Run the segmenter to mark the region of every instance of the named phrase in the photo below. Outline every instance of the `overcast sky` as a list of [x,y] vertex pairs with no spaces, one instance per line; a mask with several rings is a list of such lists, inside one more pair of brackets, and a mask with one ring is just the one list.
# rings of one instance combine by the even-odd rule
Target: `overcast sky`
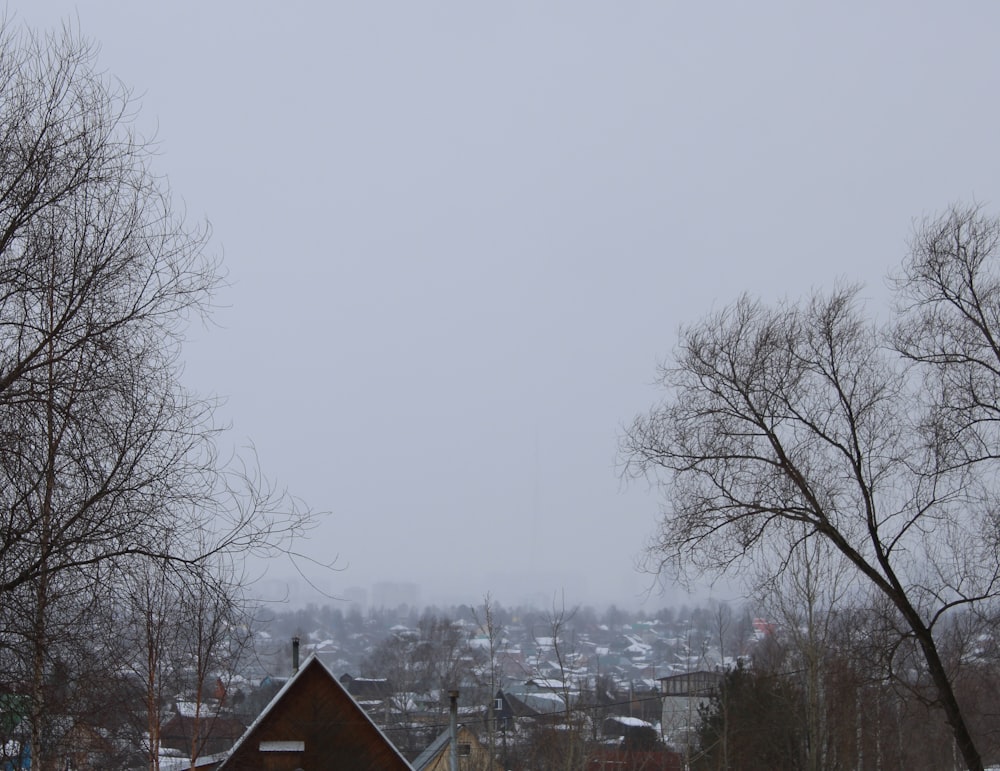
[[[101,46],[100,65],[142,97],[139,124],[158,133],[157,165],[192,218],[210,220],[232,284],[219,295],[218,329],[192,331],[185,382],[196,391],[228,398],[219,418],[232,423],[230,443],[254,442],[266,472],[324,515],[305,551],[320,559],[336,556],[343,571],[316,578],[332,594],[379,581],[418,582],[425,600],[479,601],[488,590],[504,605],[564,592],[567,603],[635,603],[648,581],[633,565],[655,527],[659,497],[643,483],[623,487],[615,465],[620,427],[655,401],[654,368],[671,353],[678,327],[747,291],[768,299],[795,297],[844,277],[865,281],[873,306],[885,305],[884,274],[901,259],[915,222],[955,202],[977,201],[1000,212],[1000,5],[993,2],[768,3],[592,2],[135,2],[34,0],[8,4],[8,16],[41,29],[70,20]],[[289,574],[287,565],[274,565],[269,577]]]

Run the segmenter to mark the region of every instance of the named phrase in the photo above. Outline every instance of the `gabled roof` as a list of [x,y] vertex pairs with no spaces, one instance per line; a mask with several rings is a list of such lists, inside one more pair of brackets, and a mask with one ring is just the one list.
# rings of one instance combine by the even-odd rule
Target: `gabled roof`
[[386,678],[377,678],[355,677],[346,672],[340,679],[341,684],[354,696],[359,700],[374,699],[383,699],[391,697],[395,691],[391,682]]
[[435,758],[449,747],[450,741],[450,729],[445,729],[413,762],[413,767],[415,771],[423,771]]
[[301,768],[343,771],[413,771],[411,766],[336,678],[312,653],[239,739],[220,767],[220,771],[239,771],[264,768],[279,770]]
[[[414,771],[430,771],[437,768],[447,768],[450,751],[450,728],[443,731],[412,763]],[[464,725],[458,725],[457,730],[457,740],[459,745],[464,744],[475,750],[481,749],[478,739],[472,731]]]
[[205,755],[199,756],[192,766],[192,764],[189,758],[170,758],[160,757],[158,763],[160,771],[192,771],[192,769],[206,768],[217,768],[218,764],[225,758],[224,754],[217,755]]
[[497,698],[502,698],[509,709],[512,716],[517,717],[535,717],[539,715],[539,711],[527,704],[519,697],[511,693],[507,693],[501,690]]

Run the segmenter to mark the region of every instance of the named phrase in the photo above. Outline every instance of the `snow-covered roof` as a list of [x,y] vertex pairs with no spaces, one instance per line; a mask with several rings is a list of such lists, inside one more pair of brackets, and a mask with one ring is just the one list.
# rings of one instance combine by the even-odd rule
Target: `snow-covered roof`
[[215,714],[218,710],[216,705],[203,702],[199,705],[197,702],[181,700],[175,702],[178,714],[182,717],[188,718],[207,717]]
[[192,766],[189,757],[165,757],[161,754],[158,761],[160,771],[187,771],[192,768],[197,768],[212,765],[221,762],[225,757],[227,753],[219,753],[199,757]]
[[606,720],[611,720],[625,726],[636,727],[645,727],[654,728],[653,724],[638,718],[630,716],[609,716]]
[[560,680],[552,678],[535,678],[528,681],[526,684],[535,686],[542,689],[546,689],[556,691],[561,691],[566,688],[566,684]]

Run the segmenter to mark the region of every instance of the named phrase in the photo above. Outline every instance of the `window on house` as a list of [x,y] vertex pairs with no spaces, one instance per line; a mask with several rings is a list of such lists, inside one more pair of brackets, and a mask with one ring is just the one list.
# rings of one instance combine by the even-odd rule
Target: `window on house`
[[264,752],[304,752],[304,741],[261,741],[259,747],[259,751]]

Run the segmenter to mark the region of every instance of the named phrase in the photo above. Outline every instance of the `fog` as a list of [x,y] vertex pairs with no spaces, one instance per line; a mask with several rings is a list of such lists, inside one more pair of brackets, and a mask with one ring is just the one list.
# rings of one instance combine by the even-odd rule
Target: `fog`
[[[192,220],[207,219],[229,274],[210,327],[193,326],[185,352],[185,381],[196,392],[222,397],[227,447],[254,448],[266,473],[319,514],[298,561],[248,565],[262,595],[297,602],[326,597],[374,597],[391,584],[428,602],[477,602],[489,590],[500,603],[664,603],[636,565],[655,530],[662,497],[654,485],[621,481],[616,448],[622,425],[661,397],[652,383],[657,363],[668,359],[679,328],[744,292],[772,299],[799,296],[844,277],[864,282],[873,309],[886,303],[883,275],[902,258],[915,223],[959,200],[997,209],[1000,174],[995,5],[894,2],[866,5],[615,3],[138,3],[41,1],[10,6],[7,21],[46,30],[68,22],[101,46],[100,65],[135,90],[139,126],[158,142],[156,164]],[[700,595],[736,593],[727,583]]]

